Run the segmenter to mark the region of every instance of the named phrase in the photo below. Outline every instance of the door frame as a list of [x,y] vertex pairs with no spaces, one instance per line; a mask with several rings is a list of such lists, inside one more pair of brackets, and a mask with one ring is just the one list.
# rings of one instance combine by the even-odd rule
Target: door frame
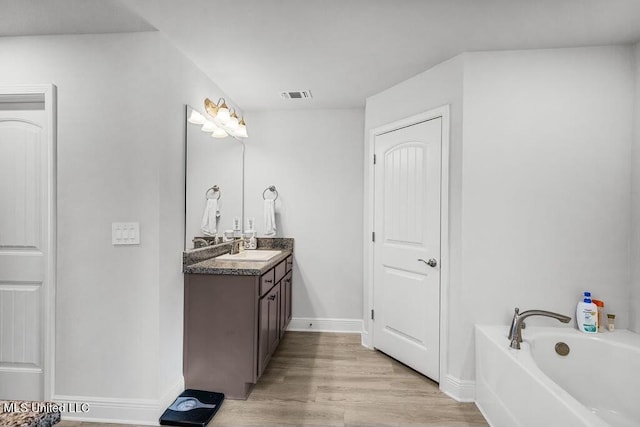
[[57,87],[52,84],[18,84],[14,85],[0,85],[0,95],[15,95],[19,100],[20,96],[31,95],[44,95],[44,107],[48,132],[46,141],[47,159],[47,168],[46,172],[48,181],[47,194],[47,202],[45,208],[47,227],[45,251],[47,252],[43,284],[46,284],[43,301],[43,382],[44,400],[50,400],[54,394],[55,342],[55,306],[57,263],[56,253],[57,249],[57,100]]
[[364,324],[366,328],[363,332],[363,345],[373,348],[374,336],[374,330],[370,314],[373,310],[374,252],[374,245],[371,235],[374,229],[375,201],[375,172],[373,158],[375,151],[375,140],[376,136],[433,119],[441,118],[442,122],[441,173],[441,183],[440,230],[441,234],[440,247],[440,295],[439,308],[440,312],[439,321],[439,373],[441,388],[447,377],[448,333],[449,328],[448,319],[449,265],[449,164],[450,144],[450,105],[447,104],[418,114],[371,129],[369,133],[369,155],[365,162],[368,166],[368,177],[365,192],[368,196],[367,213],[365,213],[365,248],[367,255],[365,259],[365,284],[368,296],[365,302]]

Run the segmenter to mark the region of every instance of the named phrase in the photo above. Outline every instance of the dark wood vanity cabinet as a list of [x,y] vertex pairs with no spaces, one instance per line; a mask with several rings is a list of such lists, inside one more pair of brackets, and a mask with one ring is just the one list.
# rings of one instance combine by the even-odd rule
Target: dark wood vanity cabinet
[[184,355],[183,368],[186,388],[223,392],[230,399],[247,399],[252,387],[263,373],[272,355],[277,348],[291,318],[292,254],[260,276],[224,274],[185,274],[184,327]]

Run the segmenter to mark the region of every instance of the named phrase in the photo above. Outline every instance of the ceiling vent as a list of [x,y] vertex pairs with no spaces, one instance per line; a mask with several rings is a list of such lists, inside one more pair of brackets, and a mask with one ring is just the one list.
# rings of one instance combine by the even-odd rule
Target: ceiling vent
[[311,99],[312,97],[310,90],[303,90],[299,91],[287,91],[281,92],[281,97],[284,99]]

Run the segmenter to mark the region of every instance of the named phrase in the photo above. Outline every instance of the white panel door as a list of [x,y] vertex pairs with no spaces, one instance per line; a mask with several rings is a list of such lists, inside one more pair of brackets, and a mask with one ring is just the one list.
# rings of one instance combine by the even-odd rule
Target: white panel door
[[375,167],[374,220],[375,227],[373,300],[374,314],[373,346],[434,380],[439,381],[440,257],[440,225],[442,118],[437,118],[375,136],[376,163]]
[[5,102],[0,95],[0,399],[30,399],[41,400],[44,396],[44,316],[49,254],[49,205],[48,201],[49,193],[49,156],[47,120],[44,108],[44,101],[31,103]]

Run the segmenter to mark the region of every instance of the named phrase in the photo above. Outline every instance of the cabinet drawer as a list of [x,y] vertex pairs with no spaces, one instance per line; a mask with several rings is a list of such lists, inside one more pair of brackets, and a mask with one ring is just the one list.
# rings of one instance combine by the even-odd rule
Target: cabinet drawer
[[288,272],[292,270],[293,262],[293,257],[291,254],[286,260],[286,272]]
[[275,283],[279,282],[285,275],[286,273],[286,260],[284,260],[277,265],[276,264],[275,271]]
[[261,277],[260,282],[260,296],[262,296],[266,294],[273,286],[276,282],[274,279],[275,279],[275,269],[271,269]]

